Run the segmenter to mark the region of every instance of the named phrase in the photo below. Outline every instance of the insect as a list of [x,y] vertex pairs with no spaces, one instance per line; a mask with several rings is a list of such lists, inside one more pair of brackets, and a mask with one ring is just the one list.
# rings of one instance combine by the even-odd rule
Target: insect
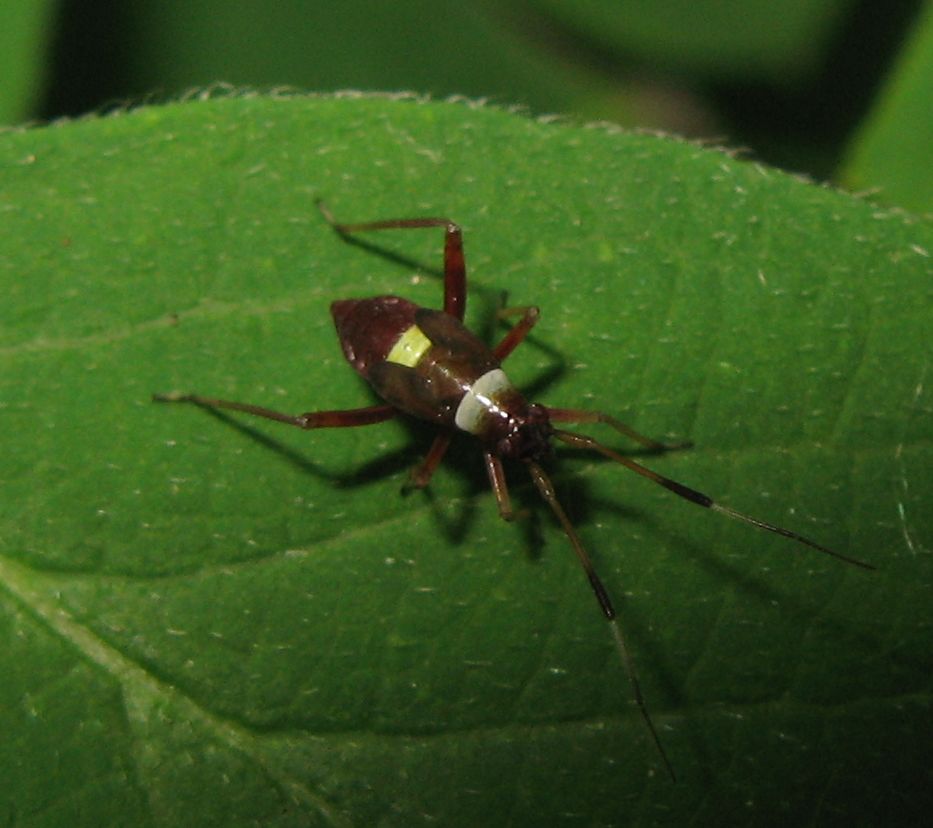
[[800,534],[741,513],[715,502],[711,497],[660,474],[588,436],[558,428],[555,424],[604,424],[650,450],[660,452],[690,446],[665,444],[639,433],[608,414],[573,408],[556,408],[526,401],[502,370],[502,363],[522,342],[540,318],[537,306],[509,308],[501,313],[519,318],[495,347],[489,348],[463,325],[467,297],[466,270],[461,227],[446,217],[392,219],[352,224],[338,223],[320,201],[318,206],[328,223],[344,241],[357,233],[398,229],[443,228],[445,236],[443,262],[444,286],[443,310],[431,310],[394,295],[334,301],[330,308],[345,358],[383,400],[381,404],[348,410],[325,410],[293,415],[250,404],[184,393],[156,394],[153,399],[160,402],[181,402],[247,413],[305,429],[359,427],[383,422],[403,414],[434,424],[439,429],[425,457],[411,472],[407,487],[425,488],[457,432],[465,432],[479,440],[488,477],[502,519],[515,519],[502,460],[516,461],[527,468],[534,485],[560,524],[584,572],[601,611],[609,625],[616,650],[628,676],[633,697],[654,746],[672,780],[676,777],[644,700],[634,663],[610,598],[579,535],[566,514],[541,463],[551,454],[551,440],[596,452],[697,505],[784,537],[850,564],[870,570],[871,565],[828,548]]

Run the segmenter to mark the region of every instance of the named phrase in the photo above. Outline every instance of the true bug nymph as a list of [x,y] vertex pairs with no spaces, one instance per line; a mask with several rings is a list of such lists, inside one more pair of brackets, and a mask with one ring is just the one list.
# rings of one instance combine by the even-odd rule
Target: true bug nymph
[[527,402],[511,383],[500,366],[539,320],[537,307],[512,308],[502,313],[521,317],[492,350],[463,326],[467,292],[461,227],[449,219],[440,217],[387,220],[352,224],[337,223],[322,204],[318,204],[327,221],[342,238],[365,231],[440,227],[445,231],[444,260],[444,302],[442,311],[427,309],[394,295],[334,301],[331,310],[343,351],[350,364],[385,402],[351,410],[319,411],[293,415],[250,404],[180,393],[154,395],[155,401],[191,403],[252,414],[306,429],[354,427],[381,423],[403,413],[438,426],[439,430],[424,460],[412,470],[407,486],[425,488],[457,431],[465,432],[478,438],[500,515],[507,520],[514,519],[502,459],[522,462],[528,469],[533,483],[560,523],[585,573],[602,612],[609,623],[616,648],[631,683],[633,696],[659,755],[672,778],[674,773],[645,704],[634,666],[610,598],[582,542],[558,500],[550,480],[539,463],[549,455],[551,439],[599,453],[693,503],[785,537],[856,566],[873,570],[873,566],[832,550],[793,531],[761,521],[721,505],[708,496],[662,475],[584,435],[555,428],[554,423],[603,423],[651,450],[664,451],[689,445],[669,445],[644,436],[609,415],[588,410],[556,408]]

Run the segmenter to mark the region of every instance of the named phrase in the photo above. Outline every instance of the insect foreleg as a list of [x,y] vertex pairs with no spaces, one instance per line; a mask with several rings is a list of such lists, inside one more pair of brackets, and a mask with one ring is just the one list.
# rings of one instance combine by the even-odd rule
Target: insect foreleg
[[507,521],[515,520],[515,513],[512,506],[501,458],[491,451],[487,450],[482,453],[491,488],[495,497],[500,517]]

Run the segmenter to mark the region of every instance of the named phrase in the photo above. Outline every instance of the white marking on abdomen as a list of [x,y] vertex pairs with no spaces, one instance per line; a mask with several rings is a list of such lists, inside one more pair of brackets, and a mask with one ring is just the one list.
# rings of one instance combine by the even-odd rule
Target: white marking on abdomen
[[492,411],[498,408],[497,400],[502,393],[512,390],[512,386],[506,374],[500,369],[493,369],[479,377],[462,399],[455,414],[455,425],[461,430],[477,435],[481,433],[485,417]]

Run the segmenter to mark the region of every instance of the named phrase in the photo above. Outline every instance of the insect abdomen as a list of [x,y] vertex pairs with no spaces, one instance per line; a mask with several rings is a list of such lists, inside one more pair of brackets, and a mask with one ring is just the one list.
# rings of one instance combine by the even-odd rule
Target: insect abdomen
[[332,303],[331,310],[342,348],[349,363],[365,378],[369,381],[373,366],[385,361],[393,348],[403,334],[413,326],[418,306],[407,300],[394,296],[382,296],[369,299],[336,301]]
[[349,361],[383,399],[405,412],[421,419],[470,432],[482,438],[487,436],[485,408],[489,406],[491,397],[507,396],[511,399],[517,395],[501,369],[495,355],[457,319],[447,313],[422,308],[399,297],[381,296],[373,299],[340,301],[332,304],[332,311],[345,355]]

